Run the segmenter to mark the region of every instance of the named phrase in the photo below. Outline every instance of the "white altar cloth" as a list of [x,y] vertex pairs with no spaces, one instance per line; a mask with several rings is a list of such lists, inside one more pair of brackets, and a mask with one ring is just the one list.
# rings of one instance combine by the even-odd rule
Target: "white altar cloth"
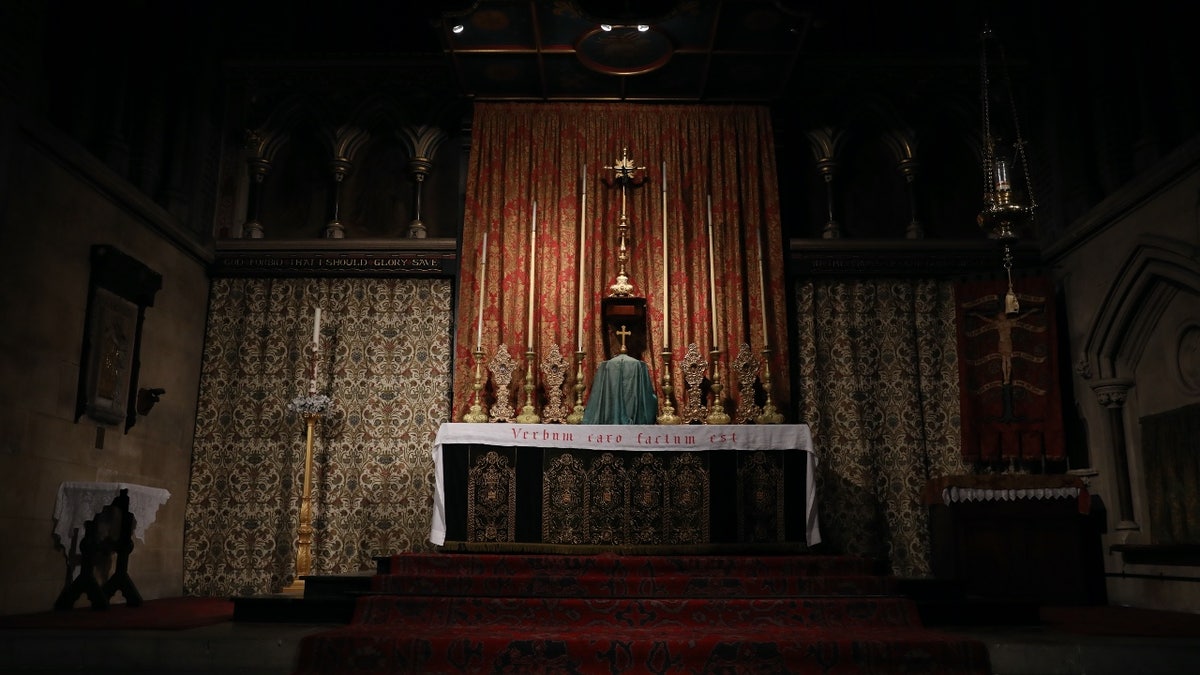
[[64,482],[59,486],[54,515],[55,522],[54,533],[69,558],[74,555],[73,544],[77,547],[78,541],[73,541],[73,536],[78,532],[82,532],[85,523],[113,501],[119,494],[121,489],[128,489],[130,509],[135,519],[133,536],[143,542],[146,529],[155,522],[157,510],[170,498],[170,492],[162,488],[150,487],[129,483],[107,482]]
[[446,529],[443,446],[451,444],[471,444],[507,447],[524,446],[609,451],[637,451],[792,450],[806,452],[805,520],[806,542],[810,546],[821,542],[816,504],[816,460],[809,427],[803,424],[791,425],[585,425],[490,423],[444,423],[439,429],[432,452],[435,464],[435,491],[429,542],[439,546],[445,543]]

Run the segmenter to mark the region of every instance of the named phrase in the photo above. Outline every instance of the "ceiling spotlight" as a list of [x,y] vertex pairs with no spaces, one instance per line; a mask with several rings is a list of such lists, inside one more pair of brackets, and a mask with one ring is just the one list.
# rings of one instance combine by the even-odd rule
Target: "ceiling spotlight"
[[649,26],[645,24],[638,24],[636,29],[640,32],[645,32],[649,30]]
[[457,24],[452,27],[452,32],[455,34],[461,34],[464,30],[464,24]]
[[600,28],[604,31],[606,32],[610,32],[612,30],[612,26],[609,24],[601,24]]

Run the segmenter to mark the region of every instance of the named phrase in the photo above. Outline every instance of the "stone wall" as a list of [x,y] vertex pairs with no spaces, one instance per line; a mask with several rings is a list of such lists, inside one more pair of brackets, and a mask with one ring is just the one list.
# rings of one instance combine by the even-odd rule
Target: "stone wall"
[[[1167,551],[1153,551],[1158,541],[1150,520],[1151,501],[1164,495],[1147,487],[1141,418],[1200,402],[1200,362],[1197,357],[1200,334],[1200,140],[1196,138],[1099,205],[1050,250],[1062,289],[1069,335],[1075,401],[1087,431],[1092,487],[1107,509],[1108,529],[1104,543],[1110,603],[1191,611],[1200,605],[1200,584],[1186,578],[1200,579],[1200,570],[1189,561],[1164,557]],[[1193,505],[1197,496],[1179,489],[1168,498]],[[1146,547],[1135,558],[1109,548],[1113,546]]]
[[[130,557],[130,574],[145,599],[181,595],[183,528],[208,290],[205,261],[212,256],[165,212],[73,143],[0,102],[0,269],[5,270],[0,302],[0,472],[0,541],[5,542],[5,555],[0,557],[0,615],[50,610],[64,583],[67,571],[64,553],[53,540],[53,515],[59,484],[68,481],[126,482],[169,489],[171,496]],[[139,385],[166,390],[159,403],[126,432],[124,424],[104,425],[84,416],[76,420],[76,399],[90,275],[89,249],[95,244],[108,244],[162,275],[162,286],[144,315]]]

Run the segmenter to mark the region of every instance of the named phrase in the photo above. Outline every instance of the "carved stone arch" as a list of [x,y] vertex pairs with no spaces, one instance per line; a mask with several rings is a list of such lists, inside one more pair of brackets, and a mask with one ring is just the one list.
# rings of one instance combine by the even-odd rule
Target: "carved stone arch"
[[319,99],[306,95],[298,94],[287,98],[275,106],[262,123],[249,132],[257,138],[250,141],[247,148],[250,157],[272,163],[277,159],[280,149],[290,141],[296,129],[306,126],[320,127],[322,120],[328,118],[326,107]]
[[898,171],[892,134],[908,128],[900,112],[891,102],[880,97],[868,97],[863,99],[848,123],[846,140],[842,149],[843,194],[845,195],[845,217],[844,230],[851,238],[870,238],[899,239],[904,237],[910,217],[911,207],[904,176]]
[[349,116],[349,122],[369,131],[373,138],[378,136],[391,134],[409,122],[406,115],[403,102],[392,92],[385,91],[374,93],[364,98]]
[[353,164],[353,172],[347,177],[341,196],[344,225],[349,236],[390,238],[404,235],[412,208],[412,192],[407,176],[407,161],[404,146],[397,137],[397,131],[407,123],[403,107],[395,92],[384,90],[375,92],[361,100],[345,120],[344,129],[353,128],[361,132],[345,150],[354,154],[347,157]]
[[1088,378],[1104,380],[1131,376],[1159,319],[1179,292],[1200,296],[1200,265],[1196,248],[1184,242],[1163,237],[1144,236],[1131,252],[1110,287],[1090,328],[1080,356],[1080,368]]
[[252,167],[257,163],[269,171],[269,178],[263,180],[258,200],[262,231],[272,238],[307,238],[319,236],[325,226],[330,201],[329,188],[331,173],[322,133],[333,117],[327,103],[305,92],[299,92],[277,103],[261,126],[271,137],[262,147],[260,157],[249,159]]
[[928,185],[938,185],[937,194],[925,194],[926,236],[935,239],[943,238],[966,239],[985,237],[975,220],[983,206],[984,189],[982,129],[980,111],[977,101],[972,105],[962,99],[941,97],[936,104],[927,107],[919,124],[922,142],[922,162],[921,179]]
[[827,126],[809,130],[806,135],[813,158],[813,167],[823,183],[823,204],[824,222],[821,233],[823,239],[836,239],[841,237],[841,226],[838,221],[840,206],[838,195],[840,191],[837,183],[842,146],[845,140],[844,130]]

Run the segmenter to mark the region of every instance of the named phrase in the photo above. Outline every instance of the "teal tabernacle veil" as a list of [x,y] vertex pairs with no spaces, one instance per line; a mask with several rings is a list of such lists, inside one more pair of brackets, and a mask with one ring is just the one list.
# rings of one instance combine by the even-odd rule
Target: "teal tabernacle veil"
[[626,354],[619,354],[599,364],[583,417],[583,424],[618,424],[635,425],[654,424],[657,412],[657,400],[648,367],[645,363]]

